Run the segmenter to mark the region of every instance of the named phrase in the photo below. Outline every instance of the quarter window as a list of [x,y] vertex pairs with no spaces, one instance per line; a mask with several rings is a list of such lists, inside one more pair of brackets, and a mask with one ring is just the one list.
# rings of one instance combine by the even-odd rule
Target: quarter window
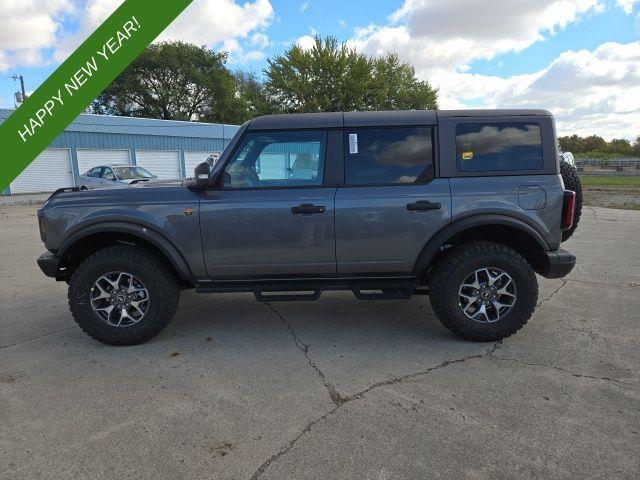
[[538,124],[519,123],[499,124],[477,124],[457,124],[456,129],[456,154],[458,171],[465,172],[511,171],[530,170],[540,170],[543,166],[541,132]]
[[345,131],[344,145],[345,151],[345,181],[349,185],[411,184],[424,182],[433,178],[433,163],[432,130],[427,127],[395,127],[393,128],[360,128]]
[[322,131],[295,131],[291,132],[276,132],[250,133],[245,136],[241,144],[226,168],[225,183],[226,188],[257,188],[303,186],[318,186],[323,184],[324,160],[326,144],[326,133]]

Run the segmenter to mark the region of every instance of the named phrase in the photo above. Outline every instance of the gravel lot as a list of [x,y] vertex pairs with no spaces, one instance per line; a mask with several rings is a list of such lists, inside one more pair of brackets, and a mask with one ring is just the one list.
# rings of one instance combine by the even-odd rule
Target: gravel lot
[[541,280],[540,306],[528,326],[515,336],[499,344],[469,344],[450,335],[435,318],[425,297],[407,301],[363,302],[346,293],[325,294],[319,302],[260,304],[247,295],[204,296],[184,291],[176,318],[165,332],[147,344],[128,348],[107,347],[91,340],[76,327],[67,309],[65,285],[46,279],[34,263],[42,249],[33,206],[0,206],[0,479],[131,478],[220,478],[225,479],[352,478],[487,478],[640,478],[640,212],[587,207],[577,235],[564,246],[578,255],[579,265],[567,280]]

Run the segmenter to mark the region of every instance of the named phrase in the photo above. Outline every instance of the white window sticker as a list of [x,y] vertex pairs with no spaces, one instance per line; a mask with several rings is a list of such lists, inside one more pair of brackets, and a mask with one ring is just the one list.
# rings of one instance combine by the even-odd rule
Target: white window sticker
[[352,154],[357,154],[358,152],[358,135],[356,134],[349,134],[349,153]]

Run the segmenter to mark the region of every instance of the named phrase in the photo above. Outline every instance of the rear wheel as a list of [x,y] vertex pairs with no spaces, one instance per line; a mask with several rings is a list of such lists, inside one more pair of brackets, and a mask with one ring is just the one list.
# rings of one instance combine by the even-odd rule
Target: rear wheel
[[473,242],[456,247],[441,260],[430,279],[430,299],[433,310],[445,326],[454,333],[466,339],[477,341],[495,341],[508,337],[524,326],[535,310],[538,296],[538,288],[536,276],[528,262],[519,253],[503,245],[491,242]]
[[164,261],[145,249],[132,246],[119,245],[100,250],[90,256],[79,265],[71,277],[68,293],[70,309],[76,322],[88,335],[101,342],[113,345],[134,345],[144,342],[158,334],[169,323],[178,305],[179,291],[175,277]]
[[569,239],[573,234],[577,228],[581,214],[583,199],[582,188],[576,167],[561,159],[560,164],[561,176],[562,176],[565,189],[573,191],[577,194],[576,195],[574,221],[571,228],[562,232],[562,240],[563,242]]

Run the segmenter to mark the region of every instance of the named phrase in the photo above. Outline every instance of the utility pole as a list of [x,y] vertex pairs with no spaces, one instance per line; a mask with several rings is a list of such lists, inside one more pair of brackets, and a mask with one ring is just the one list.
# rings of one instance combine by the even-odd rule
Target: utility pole
[[19,80],[20,80],[21,88],[21,103],[24,102],[27,98],[25,90],[25,87],[23,75],[19,74],[21,75],[14,75],[11,77],[14,81]]

